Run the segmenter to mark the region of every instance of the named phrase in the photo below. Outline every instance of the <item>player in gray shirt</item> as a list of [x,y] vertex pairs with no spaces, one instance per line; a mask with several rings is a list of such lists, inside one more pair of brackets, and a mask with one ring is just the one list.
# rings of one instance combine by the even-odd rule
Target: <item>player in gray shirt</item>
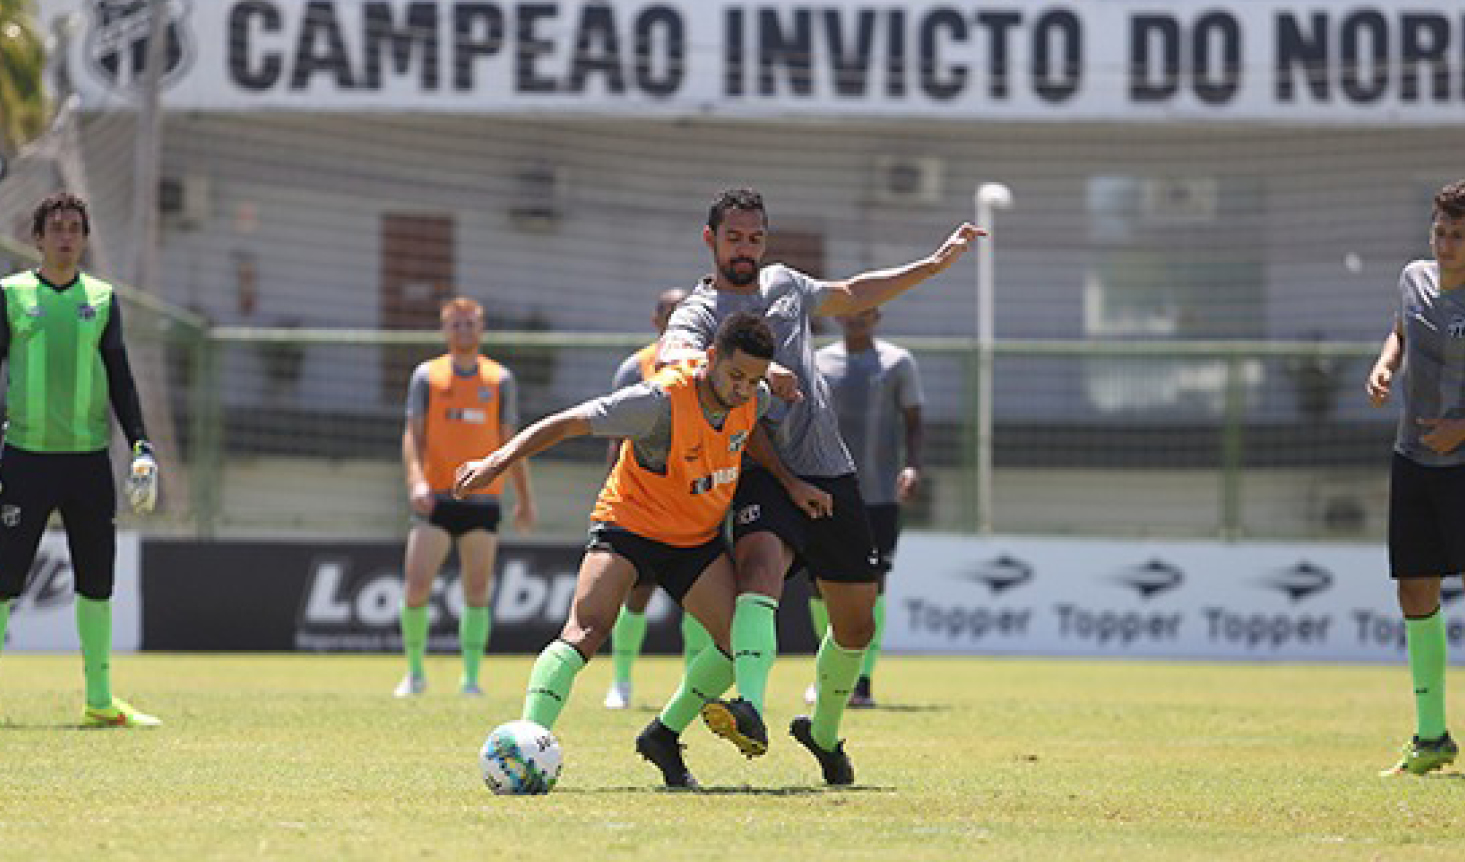
[[756,468],[744,472],[733,506],[733,529],[739,591],[732,632],[739,699],[709,702],[702,714],[710,728],[750,757],[764,754],[769,741],[762,716],[768,677],[776,654],[776,611],[784,580],[797,561],[816,579],[828,606],[831,628],[815,659],[819,691],[812,715],[795,717],[789,732],[817,758],[827,784],[849,784],[854,772],[838,735],[841,719],[860,670],[863,654],[874,633],[878,578],[871,560],[873,545],[850,454],[841,440],[828,389],[814,363],[810,318],[816,315],[845,315],[883,304],[948,268],[981,235],[977,228],[964,223],[929,256],[900,267],[863,273],[842,281],[820,281],[781,264],[762,265],[769,225],[761,195],[749,188],[721,192],[711,205],[703,234],[715,268],[677,308],[663,337],[662,362],[705,349],[719,321],[737,311],[764,315],[778,345],[769,378],[776,396],[795,396],[791,402],[775,403],[764,422],[784,463],[800,477],[830,493],[835,502],[829,517],[815,519],[791,505],[772,479]]
[[1400,300],[1393,327],[1368,378],[1366,390],[1375,407],[1389,399],[1395,373],[1403,369],[1402,408],[1392,458],[1388,538],[1390,566],[1403,616],[1416,708],[1416,729],[1399,762],[1384,775],[1425,774],[1453,762],[1459,750],[1447,731],[1445,716],[1445,674],[1448,662],[1446,623],[1441,610],[1441,578],[1465,571],[1465,409],[1465,180],[1444,187],[1434,196],[1430,240],[1433,260],[1414,261],[1405,267],[1399,281]]
[[[881,317],[880,308],[871,308],[839,319],[845,337],[815,353],[820,375],[829,386],[842,437],[853,456],[875,548],[880,595],[875,604],[875,634],[866,650],[858,680],[848,703],[852,707],[873,708],[872,675],[880,653],[885,619],[885,586],[900,532],[900,504],[908,501],[921,481],[923,430],[921,418],[924,398],[916,361],[908,350],[874,336]],[[815,635],[822,638],[828,627],[828,610],[816,587],[808,602]],[[805,698],[810,704],[817,701],[817,684],[810,684]]]

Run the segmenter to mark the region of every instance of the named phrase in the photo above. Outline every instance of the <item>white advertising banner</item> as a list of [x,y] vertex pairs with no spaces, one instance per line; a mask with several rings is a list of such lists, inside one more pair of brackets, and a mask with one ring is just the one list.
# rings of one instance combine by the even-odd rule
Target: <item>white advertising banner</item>
[[[580,2],[467,2],[463,0],[166,0],[164,106],[176,110],[420,111],[748,117],[917,116],[938,120],[1159,122],[1186,121],[1441,125],[1465,122],[1465,21],[1457,0],[1355,3],[1286,2],[1282,0],[1062,0],[1046,3],[835,0],[736,2],[717,0],[584,0]],[[125,106],[133,101],[150,27],[150,4],[129,0],[40,0],[43,20],[68,13],[77,23],[68,47],[70,77],[88,107]]]
[[[1395,661],[1404,657],[1404,630],[1383,546],[1367,546],[946,536],[910,532],[902,537],[887,589],[885,649],[902,653],[1059,655],[1204,659]],[[1444,608],[1452,654],[1465,657],[1465,603],[1457,580],[1446,581]]]
[[[78,651],[79,647],[74,614],[73,572],[65,534],[59,531],[48,531],[44,535],[25,590],[12,607],[4,648],[5,653],[21,651]],[[141,647],[140,542],[138,532],[118,532],[114,591],[112,600],[113,618],[113,652],[133,652]]]

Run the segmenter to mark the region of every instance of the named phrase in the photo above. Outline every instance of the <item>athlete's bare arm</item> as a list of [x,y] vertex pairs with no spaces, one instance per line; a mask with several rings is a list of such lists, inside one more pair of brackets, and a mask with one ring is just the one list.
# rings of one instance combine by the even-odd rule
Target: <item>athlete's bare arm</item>
[[541,453],[566,439],[591,434],[590,421],[583,414],[581,405],[541,419],[513,437],[510,441],[483,459],[465,462],[457,468],[453,490],[454,496],[460,499],[472,491],[487,486],[522,459]]
[[747,454],[779,481],[793,502],[811,518],[828,517],[832,512],[833,499],[831,495],[791,473],[776,452],[762,424],[755,425],[748,442]]
[[986,231],[964,222],[929,256],[902,266],[863,273],[846,280],[828,283],[829,289],[815,313],[822,316],[837,316],[853,314],[888,302],[926,280],[944,271],[965,253],[979,237],[986,235]]

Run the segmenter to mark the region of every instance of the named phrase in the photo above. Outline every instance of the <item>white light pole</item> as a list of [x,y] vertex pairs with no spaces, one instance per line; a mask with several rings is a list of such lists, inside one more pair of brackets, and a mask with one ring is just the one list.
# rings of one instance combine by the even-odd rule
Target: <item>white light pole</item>
[[1011,208],[1013,201],[1010,189],[1002,183],[991,182],[981,184],[975,191],[976,226],[987,231],[987,237],[979,242],[976,257],[977,272],[976,339],[977,348],[975,480],[976,529],[979,534],[990,534],[992,530],[993,402],[994,326],[994,210]]

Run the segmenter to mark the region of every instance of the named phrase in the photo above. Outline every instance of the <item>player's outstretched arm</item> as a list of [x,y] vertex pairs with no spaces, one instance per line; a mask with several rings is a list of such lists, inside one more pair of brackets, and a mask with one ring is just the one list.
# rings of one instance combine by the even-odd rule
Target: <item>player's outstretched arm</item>
[[931,255],[903,266],[862,273],[844,281],[831,283],[831,288],[815,313],[824,316],[836,316],[853,314],[888,302],[926,280],[945,271],[971,247],[978,238],[986,235],[986,231],[964,222]]
[[456,498],[462,498],[470,492],[487,486],[520,461],[553,447],[563,440],[591,433],[590,422],[581,414],[581,407],[577,406],[542,419],[515,435],[510,441],[483,459],[465,462],[456,471],[453,493]]
[[746,453],[777,479],[784,488],[793,502],[811,518],[821,518],[831,514],[833,502],[831,495],[791,473],[778,455],[762,424],[756,424],[750,436]]

